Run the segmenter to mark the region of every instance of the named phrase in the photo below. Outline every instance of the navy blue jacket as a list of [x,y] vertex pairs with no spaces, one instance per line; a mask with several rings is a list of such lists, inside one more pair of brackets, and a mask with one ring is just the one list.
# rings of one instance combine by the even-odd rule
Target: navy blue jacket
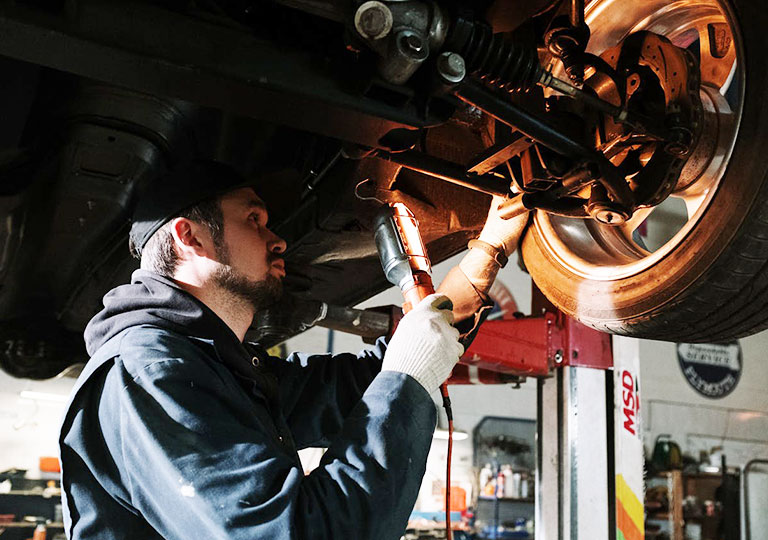
[[[65,529],[71,539],[330,539],[396,539],[402,535],[419,489],[436,420],[435,406],[424,388],[409,376],[394,372],[379,372],[386,345],[381,339],[373,350],[356,355],[292,355],[286,360],[271,357],[257,346],[243,345],[219,317],[173,282],[148,272],[136,271],[130,284],[113,289],[104,299],[105,308],[88,326],[85,337],[91,358],[78,381],[62,425],[60,443]],[[316,471],[305,477],[295,449],[328,444],[329,448]]]

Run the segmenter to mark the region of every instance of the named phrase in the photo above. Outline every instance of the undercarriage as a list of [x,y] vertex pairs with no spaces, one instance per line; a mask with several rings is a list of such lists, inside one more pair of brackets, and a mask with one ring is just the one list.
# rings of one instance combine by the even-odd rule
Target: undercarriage
[[[189,155],[226,161],[257,182],[270,211],[270,226],[288,241],[286,288],[293,315],[265,314],[251,335],[274,344],[312,324],[315,311],[338,306],[338,314],[387,287],[373,241],[373,219],[381,203],[405,202],[418,219],[431,259],[436,263],[462,251],[482,226],[493,196],[501,197],[507,218],[531,211],[532,219],[520,251],[533,279],[559,309],[600,330],[652,338],[700,340],[751,333],[764,327],[767,316],[751,314],[738,324],[688,317],[680,302],[695,298],[714,311],[724,297],[702,300],[696,290],[711,289],[729,256],[726,249],[753,227],[764,174],[729,190],[725,172],[738,141],[747,85],[743,51],[754,30],[730,4],[713,1],[648,2],[639,7],[615,0],[445,2],[439,1],[158,1],[40,0],[0,6],[0,65],[3,71],[0,170],[4,222],[0,266],[0,336],[6,344],[0,365],[14,375],[44,379],[85,358],[80,334],[110,287],[126,282],[138,263],[127,254],[126,237],[137,192]],[[642,234],[655,209],[675,199],[685,206],[685,219],[674,235],[653,247]],[[734,312],[743,307],[739,289],[731,295]],[[762,266],[755,263],[749,278],[757,284]]]

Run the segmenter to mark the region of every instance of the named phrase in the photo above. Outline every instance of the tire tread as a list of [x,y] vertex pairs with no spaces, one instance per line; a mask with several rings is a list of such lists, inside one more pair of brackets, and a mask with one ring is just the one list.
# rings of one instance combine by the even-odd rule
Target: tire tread
[[612,321],[599,325],[611,333],[665,340],[696,342],[719,342],[749,335],[768,328],[768,241],[768,182],[764,182],[754,205],[748,214],[735,238],[718,259],[690,290],[674,301],[636,318],[620,321]]

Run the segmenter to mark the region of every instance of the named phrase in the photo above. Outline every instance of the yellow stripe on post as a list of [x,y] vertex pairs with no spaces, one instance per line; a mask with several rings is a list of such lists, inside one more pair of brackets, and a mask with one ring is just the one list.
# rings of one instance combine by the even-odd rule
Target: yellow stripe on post
[[642,503],[626,482],[620,473],[616,477],[616,492],[617,498],[632,521],[640,532],[644,529],[644,511]]

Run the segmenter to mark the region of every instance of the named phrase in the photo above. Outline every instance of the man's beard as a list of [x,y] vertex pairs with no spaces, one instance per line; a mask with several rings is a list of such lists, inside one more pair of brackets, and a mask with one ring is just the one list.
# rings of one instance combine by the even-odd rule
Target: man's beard
[[[250,304],[257,313],[279,300],[282,294],[282,283],[279,278],[268,273],[265,279],[258,281],[250,279],[231,266],[228,250],[224,247],[217,253],[221,265],[213,272],[212,279],[214,284],[241,300]],[[275,257],[269,257],[268,261],[270,264]]]

